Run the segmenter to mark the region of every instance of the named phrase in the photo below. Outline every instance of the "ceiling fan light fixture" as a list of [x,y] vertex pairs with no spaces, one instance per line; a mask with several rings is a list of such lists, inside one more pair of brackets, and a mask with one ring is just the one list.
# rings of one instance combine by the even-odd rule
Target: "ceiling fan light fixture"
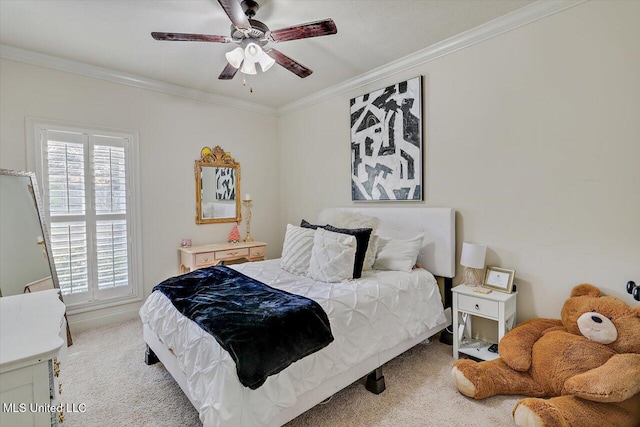
[[240,71],[245,74],[253,75],[257,74],[257,69],[256,71],[255,63],[248,60],[245,60]]
[[246,60],[252,63],[258,62],[260,57],[264,53],[261,47],[255,43],[248,43],[244,51],[244,56]]
[[265,72],[271,68],[274,65],[276,61],[263,51],[261,57],[260,55],[259,63],[263,72]]
[[233,50],[225,54],[225,56],[230,65],[237,69],[241,66],[242,63],[245,58],[245,52],[243,48],[238,47]]

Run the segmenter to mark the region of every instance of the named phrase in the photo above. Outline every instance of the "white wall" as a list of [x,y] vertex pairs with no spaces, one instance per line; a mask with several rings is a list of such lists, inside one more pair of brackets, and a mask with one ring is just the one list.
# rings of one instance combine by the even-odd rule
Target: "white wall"
[[[313,218],[323,206],[352,206],[350,188],[349,99],[420,74],[424,77],[424,157],[426,205],[456,208],[458,249],[463,240],[488,244],[487,263],[517,270],[519,320],[537,316],[558,317],[562,304],[575,284],[588,281],[634,305],[635,301],[623,291],[627,280],[640,281],[640,2],[589,2],[362,88],[280,117],[278,131],[283,172],[281,178],[284,221],[295,223],[304,217]],[[454,283],[460,282],[461,268]]]
[[[190,238],[197,244],[226,241],[233,224],[195,225],[195,184],[194,165],[202,147],[219,145],[226,150],[241,164],[241,194],[251,193],[254,201],[251,235],[257,240],[278,242],[281,232],[278,228],[280,214],[278,204],[272,202],[279,199],[279,188],[275,184],[279,178],[278,157],[276,151],[276,117],[211,104],[94,79],[3,59],[0,63],[0,168],[27,170],[25,131],[25,117],[36,117],[110,128],[130,129],[139,131],[143,264],[144,296],[148,295],[152,287],[169,276],[178,274],[178,246],[182,238]],[[106,311],[79,314],[69,319],[72,327],[87,327],[114,319],[109,313],[120,312],[119,316],[135,316],[138,303]],[[281,248],[268,246],[268,257],[279,257]],[[239,228],[244,235],[244,224]]]

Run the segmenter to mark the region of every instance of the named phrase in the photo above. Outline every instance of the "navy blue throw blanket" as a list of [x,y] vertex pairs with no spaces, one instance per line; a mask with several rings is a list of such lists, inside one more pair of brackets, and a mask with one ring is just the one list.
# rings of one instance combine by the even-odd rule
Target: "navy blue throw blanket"
[[183,315],[189,318],[214,337],[217,341],[231,356],[236,364],[236,369],[240,382],[245,386],[255,390],[265,382],[268,376],[278,373],[294,362],[326,346],[333,341],[329,320],[323,309],[313,300],[270,287],[237,271],[225,266],[213,266],[168,279],[152,289],[161,291]]

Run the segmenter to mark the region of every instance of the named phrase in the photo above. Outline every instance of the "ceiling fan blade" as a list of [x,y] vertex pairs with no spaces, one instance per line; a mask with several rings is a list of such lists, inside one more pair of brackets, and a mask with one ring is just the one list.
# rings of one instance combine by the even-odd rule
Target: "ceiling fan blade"
[[337,33],[337,27],[332,19],[326,19],[272,31],[271,32],[271,36],[274,41],[278,42],[301,39],[321,36],[335,34]]
[[310,69],[294,60],[275,49],[270,49],[265,51],[268,55],[274,59],[278,64],[292,72],[302,78],[307,77],[314,72]]
[[219,76],[218,79],[223,80],[229,80],[233,79],[238,70],[238,69],[229,64],[227,64]]
[[220,4],[235,27],[242,29],[250,29],[251,27],[248,18],[245,14],[238,0],[218,0],[219,4]]
[[157,40],[170,41],[195,41],[206,42],[227,43],[231,42],[231,38],[226,36],[215,35],[195,34],[175,33],[161,32],[152,32],[151,34],[153,38]]

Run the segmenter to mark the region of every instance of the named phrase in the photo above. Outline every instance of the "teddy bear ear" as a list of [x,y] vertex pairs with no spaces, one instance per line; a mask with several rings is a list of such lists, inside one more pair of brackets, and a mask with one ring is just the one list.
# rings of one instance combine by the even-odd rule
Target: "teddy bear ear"
[[572,297],[584,296],[599,297],[602,295],[599,289],[593,285],[584,283],[576,286],[572,289],[571,296]]

